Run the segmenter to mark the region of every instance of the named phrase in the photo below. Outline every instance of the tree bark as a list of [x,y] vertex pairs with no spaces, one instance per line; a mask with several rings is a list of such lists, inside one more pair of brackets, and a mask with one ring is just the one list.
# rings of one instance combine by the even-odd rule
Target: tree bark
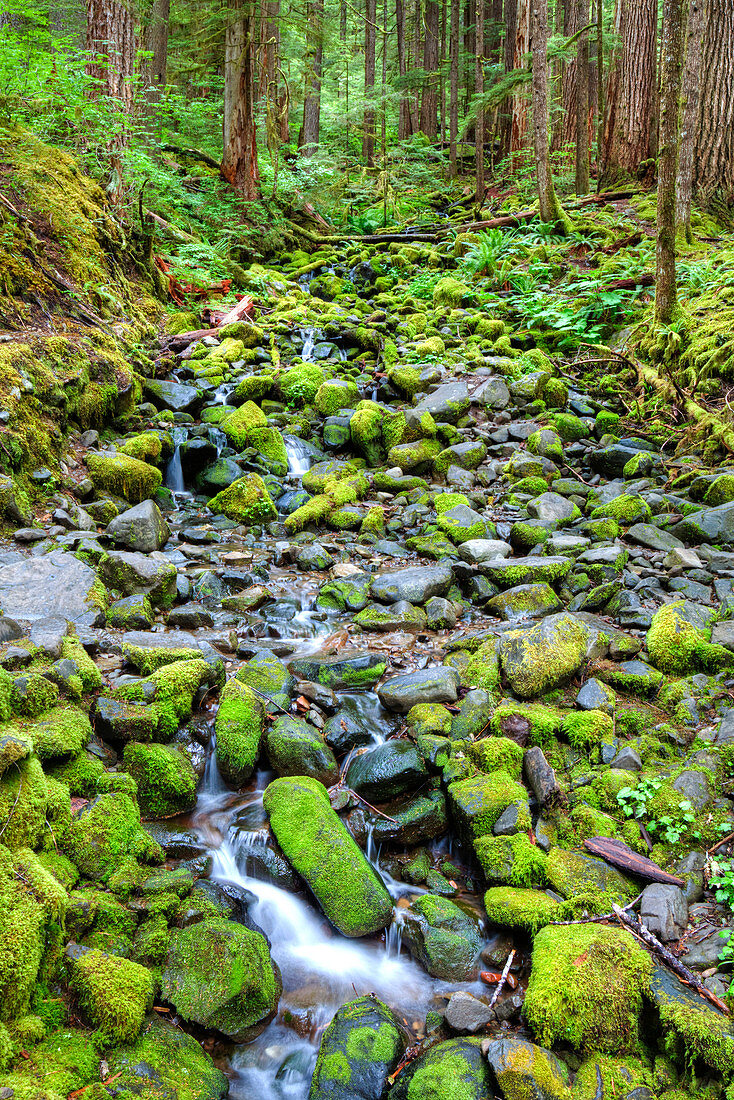
[[[590,152],[589,129],[589,37],[588,32],[583,32],[578,41],[576,64],[576,166],[576,195],[580,196],[588,193],[590,171],[589,164]],[[577,31],[588,25],[590,13],[589,0],[578,0],[577,11]]]
[[[476,0],[475,41],[475,95],[480,96],[484,93],[484,0]],[[477,205],[481,207],[484,200],[485,187],[484,176],[484,113],[480,105],[477,112],[475,124],[476,197]]]
[[653,103],[655,91],[657,15],[658,0],[625,0],[621,5],[621,55],[610,83],[607,111],[608,115],[607,135],[608,139],[604,165],[605,175],[635,173],[643,161],[650,159],[652,144]]
[[534,144],[538,186],[540,220],[564,231],[564,218],[556,196],[550,167],[548,109],[548,66],[547,55],[548,33],[548,0],[532,0],[532,97]]
[[694,177],[694,191],[700,202],[710,208],[715,208],[731,218],[731,207],[734,202],[734,6],[730,0],[709,0],[705,30],[703,38],[699,118]]
[[[503,58],[505,75],[510,73],[514,67],[516,25],[517,19],[517,0],[505,0],[504,7],[504,51]],[[509,97],[502,105],[500,120],[500,157],[506,156],[511,147],[513,110],[513,97]]]
[[312,156],[318,149],[320,128],[322,68],[323,62],[323,42],[324,0],[309,0],[307,7],[306,54],[305,59],[305,89],[303,109],[303,120],[299,143],[301,153],[306,156]]
[[458,101],[459,83],[459,46],[460,24],[460,6],[461,0],[450,0],[450,31],[449,35],[450,69],[449,126],[449,148],[450,174],[454,179],[457,174]]
[[[405,0],[395,0],[397,50],[398,70],[399,76],[403,82],[407,74]],[[412,132],[412,117],[410,100],[406,88],[402,85],[399,106],[398,133],[399,141],[409,137]]]
[[[376,63],[376,30],[377,0],[365,0],[366,5],[365,24],[365,62],[364,83],[365,99],[371,103],[374,94]],[[366,164],[371,168],[374,164],[375,112],[373,106],[369,106],[364,110],[363,154]]]
[[134,68],[135,42],[134,15],[131,6],[119,0],[87,0],[87,37],[86,42],[89,58],[86,68],[87,74],[97,82],[91,93],[93,97],[101,94],[117,100],[123,111],[128,113],[133,105],[132,80]]
[[150,55],[146,60],[143,71],[143,76],[146,87],[145,92],[149,114],[154,114],[166,85],[170,4],[170,0],[153,0],[150,19],[145,29],[144,38],[145,50]]
[[433,141],[437,136],[437,122],[438,106],[437,83],[439,52],[439,6],[436,0],[425,0],[425,32],[423,54],[424,81],[422,91],[419,129]]
[[677,304],[675,258],[675,189],[678,149],[680,96],[683,53],[683,29],[686,0],[663,0],[663,12],[660,120],[660,148],[658,162],[656,276],[655,313],[657,324],[669,325]]
[[[577,48],[577,56],[563,65],[562,86],[563,118],[562,125],[562,144],[567,145],[576,144],[577,129],[578,55]],[[564,37],[571,37],[579,28],[579,7],[583,6],[584,0],[574,0],[567,10],[568,17],[563,27]]]
[[230,10],[230,20],[225,30],[223,138],[223,154],[221,174],[240,195],[250,202],[259,198],[259,177],[254,108],[254,62],[253,39],[256,28],[256,22],[251,2],[243,8],[234,0]]
[[[513,69],[522,69],[527,67],[527,56],[530,51],[530,0],[517,0],[517,11],[514,42]],[[528,107],[527,96],[523,90],[513,96],[512,109],[511,152],[520,151],[526,145],[528,126]]]
[[706,0],[690,0],[687,36],[681,85],[681,126],[679,138],[679,153],[676,192],[676,225],[683,230],[687,242],[692,243],[691,216],[696,136],[700,102],[700,91],[702,56],[702,44],[705,22]]

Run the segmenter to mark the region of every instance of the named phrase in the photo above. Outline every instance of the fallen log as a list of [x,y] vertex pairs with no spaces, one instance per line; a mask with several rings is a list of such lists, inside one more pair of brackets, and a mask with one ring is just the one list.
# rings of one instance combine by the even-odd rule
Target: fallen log
[[726,1004],[704,986],[698,977],[673,955],[646,927],[617,905],[613,905],[613,911],[618,920],[648,947],[662,958],[666,964],[679,978],[712,1004],[725,1015],[729,1015],[730,1011]]
[[606,862],[628,873],[653,882],[684,887],[686,881],[666,872],[650,859],[637,853],[624,842],[610,838],[599,837],[584,840],[584,847],[593,855],[600,857]]

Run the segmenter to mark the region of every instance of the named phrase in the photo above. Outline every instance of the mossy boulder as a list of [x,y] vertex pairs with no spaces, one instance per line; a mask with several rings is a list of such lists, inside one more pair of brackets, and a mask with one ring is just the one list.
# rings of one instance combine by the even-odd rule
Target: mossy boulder
[[565,899],[583,896],[587,901],[587,907],[593,912],[610,910],[613,904],[626,904],[637,892],[637,887],[619,871],[605,862],[581,852],[575,852],[556,847],[550,851],[546,864],[546,874],[549,885]]
[[339,769],[332,751],[317,730],[303,719],[294,717],[282,716],[277,719],[268,730],[265,736],[265,747],[272,769],[280,776],[310,776],[327,786],[337,782],[339,777]]
[[38,846],[44,834],[48,796],[47,782],[40,762],[35,754],[19,760],[0,777],[0,828],[2,832],[2,842],[8,849],[33,848]]
[[647,636],[647,646],[651,662],[662,673],[685,674],[693,670],[714,671],[730,664],[734,659],[734,655],[723,647],[710,642],[710,629],[706,624],[706,619],[699,606],[686,602],[669,604],[659,609],[653,617]]
[[646,501],[640,496],[628,494],[623,494],[604,504],[598,506],[591,511],[591,520],[603,518],[611,518],[625,528],[636,523],[650,523],[652,514],[650,508]]
[[523,887],[545,883],[547,858],[540,848],[530,840],[526,832],[519,832],[510,836],[484,836],[474,840],[474,850],[484,873],[485,880],[491,884],[499,884]]
[[404,1025],[390,1008],[379,1000],[373,993],[341,1006],[323,1034],[309,1093],[309,1100],[373,1100],[379,1100],[385,1093],[389,1077],[400,1061],[408,1043],[408,1034]]
[[136,782],[141,812],[147,817],[154,818],[168,817],[192,809],[196,801],[197,776],[189,758],[184,751],[175,746],[130,742],[124,747],[123,766]]
[[[256,695],[263,696],[275,704],[289,710],[290,698],[295,686],[295,679],[281,660],[269,650],[261,650],[241,667],[234,676],[237,681],[252,688]],[[310,675],[303,678],[311,679]]]
[[433,977],[456,981],[471,980],[475,973],[478,955],[482,942],[476,918],[470,916],[451,900],[434,894],[423,894],[414,900],[405,914],[403,934],[410,951]]
[[312,404],[319,389],[325,379],[324,370],[317,364],[304,362],[293,366],[278,378],[278,386],[282,395],[286,402],[298,405]]
[[588,630],[584,623],[570,615],[562,613],[547,617],[529,630],[511,630],[502,635],[499,649],[502,672],[515,694],[523,698],[530,698],[541,695],[567,682],[579,671],[586,657]]
[[219,1032],[235,1041],[244,1041],[271,1018],[276,1011],[281,989],[280,979],[274,967],[264,935],[225,919],[209,918],[185,928],[172,930],[166,957],[161,974],[161,994],[185,1020]]
[[490,1043],[487,1052],[487,1058],[504,1100],[568,1100],[569,1069],[552,1053],[521,1038],[507,1037]]
[[277,518],[277,511],[261,477],[254,473],[248,473],[233,482],[209,500],[208,508],[216,514],[221,514],[237,522],[249,525],[265,523]]
[[482,1051],[482,1040],[478,1038],[456,1038],[435,1045],[401,1072],[390,1092],[390,1100],[485,1100],[494,1095],[493,1076],[485,1056]]
[[[146,1023],[137,1040],[131,1045],[118,1046],[105,1054],[110,1073],[120,1093],[161,1100],[223,1100],[229,1090],[228,1080],[195,1038],[169,1021],[153,1015]],[[151,1092],[151,1083],[156,1092]]]
[[510,804],[527,802],[527,795],[523,786],[514,780],[504,771],[498,770],[488,774],[484,773],[451,783],[448,790],[451,812],[457,826],[464,837],[469,840],[492,833],[492,828],[500,816]]
[[122,686],[115,691],[115,698],[148,704],[156,720],[156,735],[159,740],[169,740],[191,713],[195,696],[201,687],[220,685],[224,678],[223,668],[213,666],[203,659],[176,661],[158,669],[146,679]]
[[370,934],[383,928],[389,923],[392,913],[392,900],[363,854],[330,805],[326,789],[316,780],[306,777],[276,779],[265,791],[264,804],[274,834],[287,859],[308,884],[326,915],[344,936],[356,937]]
[[118,792],[102,794],[81,808],[73,818],[70,837],[66,847],[69,856],[84,876],[93,880],[104,882],[119,868],[122,861],[128,856],[155,862],[162,859],[162,850],[141,827],[138,808],[126,793]]
[[70,989],[76,997],[82,1013],[97,1030],[104,1045],[135,1041],[142,1027],[146,1013],[152,1008],[154,992],[153,976],[148,969],[131,960],[107,954],[99,950],[72,949]]
[[220,427],[233,447],[237,450],[243,450],[248,444],[250,432],[255,429],[267,428],[267,418],[260,408],[252,401],[246,401],[221,422]]
[[455,308],[465,305],[472,304],[475,300],[475,295],[468,286],[455,278],[450,276],[440,279],[434,288],[432,298],[434,308],[444,307]]
[[221,693],[215,722],[217,767],[226,782],[236,787],[242,786],[251,776],[258,756],[263,729],[264,717],[263,706],[259,698],[250,687],[234,678],[228,681]]
[[489,887],[485,893],[484,900],[488,921],[501,927],[516,928],[533,933],[551,922],[564,919],[563,910],[556,899],[540,890],[503,886]]
[[335,378],[323,382],[315,396],[315,407],[322,416],[330,416],[337,415],[342,409],[355,408],[360,399],[357,384],[348,379],[341,379]]
[[558,928],[547,927],[536,934],[533,946],[531,975],[524,1004],[524,1014],[538,1041],[545,1046],[561,1043],[579,1051],[619,1054],[636,1051],[639,1039],[639,1023],[644,993],[649,986],[653,965],[649,954],[623,929],[588,924]]
[[115,496],[122,497],[131,504],[137,504],[154,496],[162,482],[162,473],[157,468],[136,458],[118,452],[117,454],[89,453],[85,459],[89,474],[96,490],[110,493]]
[[93,735],[92,727],[86,712],[71,704],[56,706],[41,717],[23,727],[18,725],[0,726],[0,738],[4,733],[21,732],[31,740],[35,752],[39,759],[47,761],[62,759],[76,756],[87,746]]

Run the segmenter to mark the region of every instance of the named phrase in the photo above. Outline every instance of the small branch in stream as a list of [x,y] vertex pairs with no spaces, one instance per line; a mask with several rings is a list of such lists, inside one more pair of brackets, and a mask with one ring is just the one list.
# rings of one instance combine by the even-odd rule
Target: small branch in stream
[[512,949],[508,957],[502,972],[501,976],[494,993],[487,1008],[492,1009],[498,999],[507,980],[515,955],[515,949]]

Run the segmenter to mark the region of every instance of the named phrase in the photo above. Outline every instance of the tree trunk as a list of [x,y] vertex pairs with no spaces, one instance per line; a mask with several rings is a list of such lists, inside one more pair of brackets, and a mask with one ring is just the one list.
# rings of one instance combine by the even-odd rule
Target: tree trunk
[[[514,69],[515,41],[517,14],[517,0],[505,0],[504,7],[504,74],[510,73]],[[503,102],[500,120],[500,157],[506,156],[511,147],[513,110],[513,96]]]
[[254,12],[250,4],[244,9],[235,1],[231,8],[231,20],[225,28],[223,141],[222,177],[249,202],[259,198],[259,178],[254,107],[254,72],[253,39],[256,27]]
[[[420,70],[422,65],[423,41],[422,29],[423,21],[421,0],[415,0],[414,7],[412,53],[412,70]],[[416,134],[420,129],[421,88],[416,80],[411,98],[411,131]]]
[[548,65],[547,56],[548,34],[548,0],[532,0],[532,101],[535,157],[537,174],[540,218],[542,222],[552,224],[557,230],[564,228],[564,219],[555,192],[550,166],[548,110]]
[[731,207],[734,202],[734,60],[734,6],[730,0],[709,0],[705,30],[703,38],[699,121],[694,176],[694,192],[704,205],[715,208],[731,218]]
[[[407,66],[405,24],[405,0],[395,0],[397,48],[398,71],[400,78],[404,81],[408,70]],[[409,137],[412,132],[412,122],[411,105],[406,88],[402,85],[399,106],[398,133],[399,141]]]
[[447,0],[441,0],[441,16],[439,42],[439,58],[438,69],[439,91],[439,126],[438,130],[442,150],[445,146],[447,135],[447,116],[446,111],[447,107],[446,92],[445,67],[447,51]]
[[[563,114],[562,127],[562,144],[568,146],[576,143],[577,124],[578,62],[578,49],[577,55],[563,66],[562,87]],[[584,0],[574,0],[567,10],[568,18],[564,25],[563,30],[564,37],[571,37],[579,28],[579,6],[583,6]],[[554,142],[554,148],[560,148],[558,144]]]
[[97,82],[91,94],[95,97],[101,94],[116,100],[125,113],[129,112],[132,106],[132,84],[135,50],[134,16],[130,6],[119,0],[87,0],[87,37],[86,42],[89,58],[86,68],[87,74]]
[[692,243],[691,215],[696,137],[699,112],[702,57],[702,44],[705,22],[706,0],[690,0],[686,47],[681,86],[681,128],[679,138],[679,153],[677,177],[676,222],[678,227],[682,228],[687,242]]
[[457,174],[458,101],[459,81],[460,0],[450,0],[450,33],[449,37],[450,67],[449,124],[449,149],[450,173],[453,179]]
[[145,61],[143,76],[146,87],[145,91],[149,114],[153,116],[166,87],[170,0],[153,0],[150,19],[145,29],[144,40],[146,52],[150,55]]
[[323,55],[323,36],[324,0],[309,0],[307,8],[307,22],[305,68],[305,89],[303,109],[303,121],[299,144],[302,155],[311,156],[317,151],[319,142],[321,101],[321,86]]
[[367,165],[371,168],[374,164],[375,112],[371,104],[374,94],[376,63],[376,0],[366,0],[365,31],[365,65],[364,82],[365,98],[370,105],[364,110],[363,156]]
[[[484,89],[484,0],[476,0],[475,41],[475,95],[482,96]],[[475,124],[476,195],[476,201],[479,208],[483,204],[485,191],[484,172],[484,112],[480,105],[477,112]]]
[[[514,42],[514,51],[513,68],[520,69],[527,67],[527,56],[530,51],[530,0],[517,0],[517,13]],[[520,151],[525,145],[527,140],[528,122],[528,103],[526,93],[522,90],[513,96],[512,111],[511,152]]]
[[[584,32],[578,41],[576,68],[576,196],[586,195],[589,190],[589,162],[590,154],[589,131],[589,39],[588,32]],[[589,24],[590,9],[589,0],[578,0],[577,13],[577,31]]]
[[424,80],[422,90],[419,129],[432,140],[437,138],[437,118],[438,110],[437,77],[439,54],[439,6],[436,0],[426,0],[425,9],[425,31],[423,57]]
[[610,81],[610,87],[607,110],[609,119],[608,140],[604,167],[606,176],[636,173],[641,163],[650,157],[652,144],[653,102],[655,91],[657,14],[658,0],[624,0],[621,7],[621,53],[614,79]]
[[597,160],[597,174],[601,182],[602,168],[605,109],[604,64],[603,29],[603,0],[596,0],[596,50],[597,126],[596,130],[597,140],[596,156]]
[[681,77],[683,54],[683,23],[686,0],[663,0],[663,13],[660,117],[660,149],[658,162],[656,276],[655,315],[657,324],[668,325],[672,320],[677,301],[675,258],[675,188],[678,148]]

